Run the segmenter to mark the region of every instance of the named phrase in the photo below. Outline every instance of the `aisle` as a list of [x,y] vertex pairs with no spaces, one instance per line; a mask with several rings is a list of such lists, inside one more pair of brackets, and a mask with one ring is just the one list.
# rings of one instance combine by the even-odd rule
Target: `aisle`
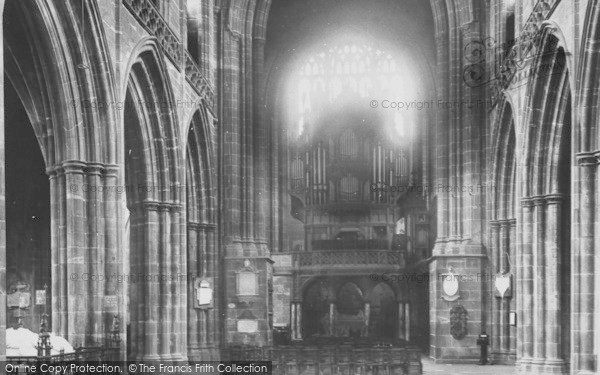
[[511,375],[516,374],[516,369],[514,366],[498,365],[488,365],[484,366],[464,364],[434,364],[432,360],[427,357],[422,357],[423,369],[423,375],[467,375],[465,374],[474,375]]

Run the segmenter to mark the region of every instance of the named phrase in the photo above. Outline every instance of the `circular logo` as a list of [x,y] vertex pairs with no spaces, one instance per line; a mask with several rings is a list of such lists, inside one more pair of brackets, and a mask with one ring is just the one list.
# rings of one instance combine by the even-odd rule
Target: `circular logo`
[[477,64],[473,64],[468,66],[464,69],[463,75],[463,79],[466,84],[471,87],[477,87],[482,86],[485,82],[485,68],[481,65]]
[[486,47],[484,43],[480,41],[472,41],[465,46],[464,51],[464,55],[467,60],[472,63],[479,63],[485,60]]

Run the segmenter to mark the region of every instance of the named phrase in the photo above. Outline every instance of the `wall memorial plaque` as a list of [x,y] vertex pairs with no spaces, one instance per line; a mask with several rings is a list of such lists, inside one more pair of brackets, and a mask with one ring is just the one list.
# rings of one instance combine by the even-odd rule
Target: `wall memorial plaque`
[[204,278],[196,278],[194,282],[194,286],[195,296],[194,302],[195,308],[209,308],[213,306],[213,293],[212,280]]
[[237,331],[243,333],[254,333],[258,331],[258,321],[256,320],[251,320],[241,319],[243,320],[238,320],[237,325]]
[[38,305],[46,305],[46,291],[44,290],[36,290],[35,299],[35,304]]
[[237,294],[240,296],[253,296],[258,295],[258,274],[254,272],[248,271],[242,271],[237,274]]
[[450,311],[450,330],[451,334],[454,339],[459,340],[463,339],[467,334],[467,311],[462,305],[458,305],[453,307]]

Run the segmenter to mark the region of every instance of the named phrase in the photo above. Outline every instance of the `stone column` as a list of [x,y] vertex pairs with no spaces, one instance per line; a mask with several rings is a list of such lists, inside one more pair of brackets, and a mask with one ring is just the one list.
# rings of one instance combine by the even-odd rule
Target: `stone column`
[[[492,304],[492,336],[491,346],[493,351],[500,351],[501,347],[501,330],[500,326],[501,316],[501,310],[500,301],[493,297]],[[501,255],[500,237],[499,235],[501,222],[493,220],[495,221],[490,221],[491,252],[493,257],[493,264],[496,265],[496,272],[499,268],[499,259]]]
[[518,288],[518,336],[517,357],[520,364],[527,366],[530,362],[533,356],[533,301],[534,297],[533,286],[533,246],[531,233],[533,233],[533,201],[527,198],[522,200],[522,221],[520,251],[520,256],[518,260],[519,267],[517,271]]
[[219,314],[221,294],[222,291],[220,287],[221,284],[216,281],[220,279],[217,269],[219,262],[218,249],[216,239],[216,225],[213,223],[207,225],[207,245],[208,249],[207,254],[207,275],[213,279],[213,296],[214,308],[207,312],[207,345],[210,345],[212,349],[211,359],[218,359],[218,349],[221,330],[220,314]]
[[302,326],[301,315],[302,303],[298,301],[292,302],[291,307],[291,322],[292,336],[292,340],[302,340]]
[[[208,276],[208,261],[207,236],[206,227],[200,223],[198,226],[198,233],[197,237],[198,245],[197,249],[198,253],[198,264],[193,275],[189,276],[203,277],[203,278]],[[206,310],[198,310],[196,314],[198,318],[198,330],[197,334],[199,337],[200,352],[201,358],[208,358],[207,347],[208,342],[207,315],[208,315]]]
[[[5,138],[4,133],[5,125],[4,90],[0,90],[0,280],[3,280],[0,283],[0,348],[6,348],[6,280],[6,218],[5,207],[6,203],[5,172]],[[0,69],[4,72],[3,45],[0,45]],[[0,0],[0,16],[2,16],[4,8],[4,0]],[[5,360],[5,350],[0,350],[0,362]],[[4,74],[0,78],[0,87],[4,87]],[[3,41],[3,27],[0,27],[0,36]]]
[[[500,322],[499,320],[500,328],[499,332],[501,336],[499,349],[508,354],[510,341],[510,329],[508,320],[510,311],[509,310],[509,300],[507,296],[500,299]],[[500,234],[500,251],[499,258],[500,262],[498,271],[503,274],[510,270],[508,262],[510,239],[510,222],[506,220],[501,221]]]
[[398,338],[404,340],[406,335],[405,326],[405,312],[404,303],[402,302],[398,302]]
[[511,359],[514,362],[516,355],[517,337],[517,329],[516,325],[510,325],[510,317],[511,311],[516,313],[516,301],[518,298],[520,291],[517,286],[518,282],[516,279],[518,263],[516,250],[517,244],[517,240],[516,219],[509,219],[510,227],[510,252],[511,258],[510,270],[513,276],[512,297],[509,301],[507,309],[508,310],[509,324],[507,331],[510,337],[509,344],[509,348]]
[[[143,338],[145,344],[141,353],[138,353],[138,358],[144,361],[162,360],[158,353],[160,349],[159,345],[161,337],[159,333],[160,315],[160,298],[159,300],[160,287],[158,283],[154,281],[146,282],[146,288],[145,292],[140,284],[137,285],[136,296],[141,297],[141,300],[136,300],[135,304],[143,308],[137,322],[131,324],[136,323],[141,326],[140,338]],[[142,220],[139,228],[142,232],[141,241],[135,244],[137,262],[133,259],[131,266],[134,271],[134,263],[138,263],[137,265],[142,276],[149,275],[155,275],[159,273],[159,266],[160,260],[158,256],[160,246],[158,233],[159,211],[158,213],[159,206],[148,202],[141,207],[142,216]],[[146,252],[147,259],[139,252]],[[135,251],[132,247],[131,251]],[[133,300],[129,303],[133,304]]]
[[[195,302],[195,296],[194,283],[188,281],[188,323],[187,337],[188,343],[188,356],[190,360],[199,360],[198,353],[200,345],[201,336],[199,332],[199,325],[200,315],[198,310],[194,308]],[[188,277],[193,277],[197,273],[198,263],[198,223],[187,222],[187,243]]]
[[297,322],[297,340],[301,340],[303,339],[302,328],[302,318],[303,320],[302,313],[302,304],[301,302],[297,304],[296,316]]
[[290,305],[290,310],[291,330],[291,339],[294,340],[297,338],[297,333],[298,327],[297,329],[296,312],[296,304],[297,303],[293,302]]
[[47,169],[50,181],[51,205],[51,221],[52,327],[53,331],[69,340],[74,346],[88,346],[101,345],[114,314],[123,314],[125,308],[121,296],[121,284],[116,278],[101,280],[111,275],[120,274],[123,269],[120,261],[122,254],[118,249],[118,229],[119,209],[115,189],[117,177],[117,166],[77,161],[67,161]]
[[534,321],[533,359],[532,364],[537,365],[543,365],[545,356],[545,352],[546,336],[544,331],[545,323],[546,290],[545,283],[545,276],[546,259],[544,258],[545,244],[545,213],[546,203],[544,197],[535,197],[533,202],[534,204],[534,217],[533,236],[534,244],[533,265],[534,269],[533,286],[533,302],[534,311],[533,315]]
[[546,223],[546,247],[544,252],[546,259],[545,279],[546,285],[545,325],[546,351],[545,355],[546,359],[546,370],[554,372],[563,371],[564,362],[562,358],[561,312],[561,258],[559,252],[561,241],[561,211],[562,197],[557,194],[546,197],[547,218]]
[[330,302],[329,307],[329,324],[330,330],[329,335],[331,336],[335,336],[335,311],[336,307],[335,302]]
[[410,326],[410,321],[411,323],[410,314],[410,307],[409,303],[405,303],[405,311],[404,315],[405,319],[404,318],[405,324],[405,340],[408,341],[410,340],[410,331],[411,333]]
[[134,210],[132,221],[131,274],[138,278],[131,283],[130,304],[132,306],[131,321],[133,345],[136,350],[135,358],[141,360],[182,360],[187,354],[184,329],[185,305],[187,296],[186,279],[181,277],[187,271],[186,260],[181,253],[181,230],[180,206],[168,203],[146,201],[130,209]]
[[[157,288],[160,294],[158,307],[160,319],[158,323],[159,329],[159,334],[161,359],[166,360],[171,359],[165,354],[170,352],[170,329],[169,325],[172,324],[173,318],[171,308],[170,294],[167,292],[170,288],[170,282],[162,282],[162,280],[157,283]],[[170,225],[168,212],[169,208],[163,205],[159,205],[158,209],[159,231],[159,265],[158,272],[151,275],[167,275],[171,276],[172,271],[170,268],[170,264],[173,260],[168,249],[170,244],[170,232],[169,234]]]
[[[271,276],[271,264],[267,247],[263,205],[265,180],[262,171],[257,178],[257,168],[267,168],[260,164],[266,150],[259,145],[263,135],[260,129],[266,124],[257,122],[261,117],[255,117],[255,93],[260,66],[261,56],[253,56],[262,53],[260,39],[254,44],[253,28],[233,20],[249,18],[255,10],[256,2],[246,7],[233,6],[221,12],[220,21],[221,75],[219,91],[223,93],[220,110],[221,126],[221,144],[220,155],[222,171],[219,194],[223,203],[220,216],[225,257],[223,269],[226,275],[223,283],[224,289],[221,294],[225,299],[221,305],[228,306],[223,320],[225,345],[246,344],[256,346],[270,345],[268,280]],[[257,294],[253,296],[241,296],[237,294],[236,273],[245,268],[248,263],[258,276]],[[253,316],[258,327],[250,332],[238,332],[238,323],[241,316]]]
[[571,351],[573,355],[572,367],[586,374],[594,373],[596,365],[594,350],[594,332],[598,330],[594,325],[594,298],[595,282],[594,277],[600,278],[596,273],[596,267],[595,263],[600,253],[600,242],[596,237],[598,226],[598,217],[600,217],[600,184],[596,183],[598,176],[598,153],[585,153],[578,155],[578,163],[580,198],[578,206],[580,214],[579,221],[578,246],[574,247],[571,266],[572,272],[573,307],[571,329],[575,334],[571,343]]
[[370,314],[370,302],[366,302],[364,306],[365,310],[365,336],[368,337],[369,335]]

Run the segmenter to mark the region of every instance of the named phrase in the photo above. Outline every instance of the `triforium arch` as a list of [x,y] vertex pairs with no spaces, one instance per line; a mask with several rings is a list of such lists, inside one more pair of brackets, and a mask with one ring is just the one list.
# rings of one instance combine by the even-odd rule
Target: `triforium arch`
[[[516,272],[515,252],[516,248],[516,215],[515,211],[516,195],[516,139],[514,114],[512,106],[508,100],[504,99],[499,105],[492,136],[491,159],[491,188],[487,190],[492,193],[490,219],[490,235],[489,254],[493,274],[507,275],[514,283],[514,276]],[[495,357],[506,362],[514,362],[516,354],[516,329],[508,323],[510,315],[516,311],[516,297],[513,292],[505,295],[495,295],[491,304],[492,348]]]
[[[101,217],[113,217],[118,210],[116,201],[112,198],[92,192],[83,186],[103,186],[116,184],[116,155],[111,140],[115,133],[115,108],[92,108],[82,104],[91,100],[114,103],[114,88],[103,29],[96,2],[58,1],[34,2],[6,1],[3,11],[4,66],[6,74],[23,104],[32,125],[44,158],[47,172],[50,177],[52,277],[51,287],[52,331],[68,339],[74,346],[101,344],[108,331],[110,316],[121,311],[106,312],[103,306],[104,296],[116,296],[114,283],[87,283],[80,279],[84,274],[115,273],[119,271],[119,262],[114,256],[117,251],[117,226],[114,220],[102,220]],[[81,32],[85,23],[88,33]]]
[[[189,359],[217,359],[220,340],[218,311],[220,299],[215,293],[218,277],[219,253],[217,247],[215,211],[216,194],[214,176],[215,171],[213,138],[209,121],[204,110],[201,108],[193,113],[188,133],[186,151],[186,196],[187,260],[187,273],[195,282],[188,281],[188,330],[187,334]],[[213,301],[207,306],[200,306],[197,300],[197,282],[207,281],[213,291]]]
[[185,217],[182,208],[185,191],[183,185],[183,157],[171,85],[162,54],[154,40],[150,39],[139,46],[134,55],[128,77],[124,111],[125,165],[125,182],[132,188],[127,191],[127,204],[130,214],[130,225],[129,258],[131,275],[142,275],[143,281],[129,284],[130,327],[129,358],[152,360],[179,360],[187,357],[186,318],[187,291],[185,237]]
[[578,94],[579,102],[578,120],[573,130],[574,150],[576,157],[576,166],[573,173],[574,187],[578,190],[578,194],[574,195],[573,210],[580,214],[573,216],[576,225],[573,234],[573,249],[572,288],[574,299],[572,315],[573,319],[572,329],[574,332],[572,345],[574,349],[571,359],[571,367],[572,371],[591,372],[598,371],[597,356],[597,346],[600,341],[600,319],[598,315],[600,308],[600,299],[591,297],[591,290],[600,291],[600,278],[594,276],[600,269],[600,239],[596,224],[600,215],[598,197],[600,197],[600,186],[598,179],[600,160],[599,124],[600,118],[599,108],[600,102],[600,50],[598,46],[600,42],[600,0],[589,1],[584,24],[578,80],[580,85]]
[[520,265],[517,277],[519,294],[523,294],[518,311],[521,322],[518,327],[519,344],[517,354],[518,363],[522,372],[547,373],[564,372],[570,359],[570,291],[568,282],[570,275],[570,219],[571,127],[571,93],[566,51],[553,28],[547,27],[542,30],[536,56],[531,69],[525,110],[524,137],[521,162],[519,166],[522,181],[519,226],[520,237],[517,260]]

